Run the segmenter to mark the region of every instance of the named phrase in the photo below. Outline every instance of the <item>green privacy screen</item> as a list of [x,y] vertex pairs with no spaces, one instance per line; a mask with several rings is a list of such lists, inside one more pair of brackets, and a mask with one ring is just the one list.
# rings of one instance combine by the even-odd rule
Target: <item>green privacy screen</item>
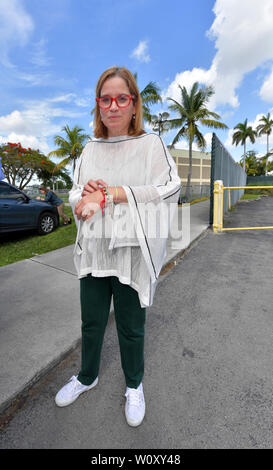
[[[245,186],[247,177],[241,166],[236,162],[234,160],[214,132],[212,137],[211,160],[211,172],[210,195],[210,224],[213,224],[213,197],[214,181],[218,180],[222,180],[225,187],[232,186]],[[234,205],[241,197],[244,193],[244,190],[234,189],[230,191],[231,199],[231,205]],[[228,209],[228,191],[224,190],[223,213],[225,213]]]

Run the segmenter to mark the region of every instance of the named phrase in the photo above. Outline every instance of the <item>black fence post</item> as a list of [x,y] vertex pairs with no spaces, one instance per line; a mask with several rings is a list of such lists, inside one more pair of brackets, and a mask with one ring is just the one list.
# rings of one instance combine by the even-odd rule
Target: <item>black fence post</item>
[[215,171],[215,144],[216,146],[215,137],[215,133],[212,134],[211,154],[211,170],[210,189],[210,209],[209,224],[212,225],[213,223],[213,200],[214,196],[213,189],[214,191]]

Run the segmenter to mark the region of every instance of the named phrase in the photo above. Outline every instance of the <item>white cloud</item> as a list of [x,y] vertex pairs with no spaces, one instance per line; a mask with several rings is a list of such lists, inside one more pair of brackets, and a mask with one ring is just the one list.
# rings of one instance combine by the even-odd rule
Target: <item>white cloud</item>
[[83,110],[83,106],[90,105],[90,98],[87,98],[91,93],[90,89],[86,89],[81,96],[74,93],[69,93],[57,95],[43,100],[18,100],[17,103],[21,106],[6,115],[0,115],[0,143],[7,142],[20,142],[24,146],[34,148],[38,148],[43,152],[47,154],[53,148],[49,148],[48,142],[54,135],[61,134],[61,128],[67,123],[67,119],[80,118],[86,117],[86,110]]
[[53,98],[51,98],[47,101],[54,103],[59,102],[71,102],[74,97],[75,99],[76,95],[73,93],[68,93],[68,94],[57,96]]
[[[209,132],[204,135],[204,138],[206,142],[206,146],[204,150],[207,152],[209,152],[211,151],[211,147],[212,133]],[[188,150],[189,148],[189,143],[187,140],[183,139],[176,144],[175,144],[174,148],[179,149],[184,149]],[[194,141],[192,146],[193,150],[197,151],[201,151],[201,150],[197,145]]]
[[[63,124],[58,123],[58,124],[53,123],[53,118],[60,118],[64,123],[65,119],[85,116],[85,113],[75,111],[74,109],[70,109],[54,106],[53,100],[35,101],[29,101],[24,104],[25,109],[21,110],[16,109],[9,114],[8,115],[0,116],[0,134],[2,142],[8,142],[6,141],[16,142],[20,141],[22,145],[40,149],[44,152],[48,153],[49,149],[47,142],[48,137],[61,133],[61,128]],[[63,101],[67,100],[69,95],[63,95]],[[58,102],[62,99],[60,97],[54,101]]]
[[[273,0],[264,0],[260,3],[255,0],[216,0],[213,10],[216,17],[207,34],[211,39],[215,41],[216,53],[210,68],[207,70],[196,68],[178,73],[173,82],[164,93],[164,97],[168,96],[173,97],[177,96],[177,84],[184,85],[189,88],[196,80],[205,85],[210,84],[214,86],[215,93],[210,102],[211,110],[220,105],[228,104],[235,108],[239,105],[238,90],[245,75],[268,61],[273,61]],[[262,95],[272,98],[273,93],[272,76],[270,80],[266,79],[261,91]]]
[[89,98],[85,98],[84,97],[80,98],[76,98],[75,100],[75,104],[80,107],[90,107],[91,105],[91,100]]
[[229,129],[228,131],[228,135],[224,144],[224,146],[229,148],[229,149],[233,148],[234,150],[234,145],[232,143],[232,138],[234,131],[234,129]]
[[210,132],[209,132],[205,134],[204,137],[204,138],[206,142],[206,151],[211,151],[212,134],[211,132]]
[[135,48],[130,56],[131,57],[136,58],[138,61],[147,63],[151,60],[149,55],[148,52],[148,48],[147,41],[143,41],[145,40],[141,41],[140,41],[137,47]]
[[5,138],[11,138],[10,135],[24,136],[30,138],[44,139],[60,131],[60,127],[51,123],[50,118],[51,118],[49,108],[46,109],[41,103],[40,107],[38,106],[20,111],[16,110],[5,116],[0,116],[0,134]]
[[272,103],[273,101],[273,68],[272,66],[271,72],[266,78],[260,90],[260,97],[265,101]]
[[[183,140],[179,141],[179,142],[175,144],[174,148],[177,149],[182,149],[187,150],[189,149],[189,145],[188,141],[184,140]],[[197,143],[193,143],[192,148],[194,150],[200,151],[200,150],[196,144]]]
[[22,134],[19,134],[15,132],[11,132],[6,136],[1,136],[0,134],[0,144],[9,142],[16,143],[20,142],[23,147],[27,148],[29,147],[36,150],[39,149],[43,154],[47,154],[50,150],[48,145],[45,139],[43,138],[39,138],[34,136]]
[[9,52],[12,47],[24,46],[28,41],[34,27],[33,21],[30,15],[25,11],[21,0],[1,0],[0,5],[0,42],[1,46],[0,51],[0,62],[7,67],[13,67],[13,65],[9,59]]
[[49,102],[54,103],[62,102],[67,103],[74,103],[76,106],[81,107],[91,107],[91,101],[90,97],[82,96],[78,96],[74,93],[68,93],[68,94],[57,96],[48,100]]
[[27,73],[18,71],[16,75],[18,80],[22,80],[26,82],[30,86],[37,86],[42,85],[46,82],[48,82],[51,78],[50,74],[48,73]]
[[25,123],[22,115],[23,114],[16,110],[6,116],[1,116],[0,119],[0,129],[2,133],[8,132],[12,129],[16,129],[17,131],[21,132],[26,130],[25,125]]
[[162,99],[165,100],[168,96],[180,102],[181,96],[181,92],[177,85],[185,86],[188,91],[190,89],[194,82],[198,81],[200,83],[207,85],[211,84],[215,78],[213,70],[206,70],[199,68],[195,68],[190,71],[188,70],[177,74],[173,82],[169,86],[166,92],[163,92]]
[[42,67],[47,66],[51,64],[51,60],[47,55],[46,50],[46,46],[47,40],[43,39],[42,39],[36,43],[34,43],[33,48],[33,50],[31,58],[31,62],[35,65],[39,67]]

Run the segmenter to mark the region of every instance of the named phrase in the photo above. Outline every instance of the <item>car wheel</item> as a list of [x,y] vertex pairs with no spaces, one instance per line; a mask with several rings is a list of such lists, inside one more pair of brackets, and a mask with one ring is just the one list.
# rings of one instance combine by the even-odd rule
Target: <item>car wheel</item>
[[41,235],[45,235],[51,233],[54,229],[57,223],[56,216],[51,213],[47,212],[49,213],[44,213],[39,217],[38,226],[38,233]]

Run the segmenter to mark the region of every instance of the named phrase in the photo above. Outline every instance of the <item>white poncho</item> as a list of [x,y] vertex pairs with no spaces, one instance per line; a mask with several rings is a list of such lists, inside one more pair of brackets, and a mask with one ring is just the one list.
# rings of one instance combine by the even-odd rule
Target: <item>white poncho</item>
[[122,283],[128,284],[137,291],[141,306],[147,307],[152,305],[157,281],[164,261],[171,223],[180,193],[181,183],[174,160],[160,137],[151,133],[136,137],[124,136],[93,140],[87,143],[76,165],[73,186],[68,198],[74,212],[75,204],[80,200],[84,185],[90,180],[102,179],[110,186],[123,186],[129,203],[115,204],[112,215],[107,207],[103,213],[99,210],[87,222],[79,221],[75,218],[78,228],[74,252],[74,261],[79,279],[90,273],[94,276],[117,276]]

